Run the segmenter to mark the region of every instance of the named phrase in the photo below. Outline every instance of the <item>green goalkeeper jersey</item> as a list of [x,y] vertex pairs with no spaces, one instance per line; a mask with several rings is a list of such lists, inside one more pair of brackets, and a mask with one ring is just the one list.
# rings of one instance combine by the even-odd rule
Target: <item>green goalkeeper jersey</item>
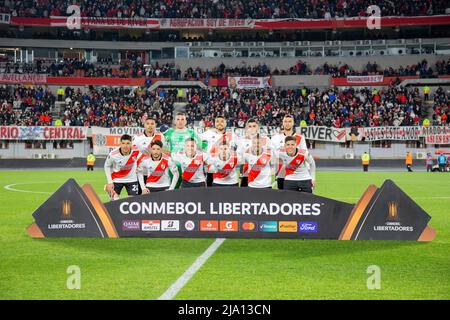
[[182,151],[184,150],[185,143],[186,139],[190,138],[194,138],[199,148],[204,149],[203,143],[198,136],[193,130],[188,128],[181,130],[170,128],[164,134],[164,136],[169,145],[169,149],[171,153]]

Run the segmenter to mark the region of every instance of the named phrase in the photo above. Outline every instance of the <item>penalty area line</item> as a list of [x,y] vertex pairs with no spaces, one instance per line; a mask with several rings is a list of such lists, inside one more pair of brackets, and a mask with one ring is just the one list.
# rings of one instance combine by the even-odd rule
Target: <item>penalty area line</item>
[[166,291],[157,299],[160,300],[172,300],[179,292],[205,263],[209,259],[225,240],[224,238],[217,238],[196,260]]

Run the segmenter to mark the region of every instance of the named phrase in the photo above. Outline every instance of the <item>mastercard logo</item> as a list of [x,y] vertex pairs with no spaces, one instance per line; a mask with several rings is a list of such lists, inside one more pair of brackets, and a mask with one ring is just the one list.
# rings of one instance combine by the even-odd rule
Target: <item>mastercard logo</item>
[[242,225],[242,230],[245,231],[254,231],[256,227],[255,223],[251,222],[244,222]]

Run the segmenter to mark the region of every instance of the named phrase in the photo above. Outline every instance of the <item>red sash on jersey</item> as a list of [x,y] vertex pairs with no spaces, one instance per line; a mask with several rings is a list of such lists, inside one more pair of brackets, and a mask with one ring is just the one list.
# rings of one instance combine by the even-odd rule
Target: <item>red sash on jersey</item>
[[146,183],[155,183],[159,181],[160,179],[164,174],[165,170],[167,170],[169,161],[168,160],[168,159],[163,157],[153,171],[152,174],[147,177]]
[[185,181],[190,181],[190,180],[194,175],[197,171],[199,167],[203,164],[203,155],[200,153],[194,157],[194,158],[184,171],[183,170],[182,176]]
[[271,155],[267,153],[265,153],[257,160],[250,170],[248,174],[248,182],[253,182],[258,176],[261,172],[262,167],[264,166],[270,161]]
[[137,150],[133,151],[132,151],[125,165],[125,167],[128,167],[129,166],[131,167],[129,169],[119,170],[121,171],[111,173],[111,176],[113,180],[117,178],[122,178],[128,175],[132,168],[132,167],[130,165],[134,163],[136,160],[137,155],[138,157],[139,151]]
[[213,179],[222,179],[228,176],[236,166],[237,164],[237,158],[234,154],[233,156],[231,156],[229,160],[220,170],[221,172],[214,173],[213,175]]
[[294,173],[299,166],[304,162],[305,157],[305,153],[300,153],[300,150],[297,154],[287,166],[286,166],[285,170],[286,176]]
[[228,144],[230,143],[232,139],[232,135],[231,132],[227,132],[224,134],[222,134],[220,138],[215,142],[211,148],[210,152],[211,156],[215,156],[215,155],[218,151],[218,147],[223,144]]
[[299,146],[301,142],[302,138],[302,136],[298,134],[295,134],[296,142],[296,146]]
[[[302,140],[302,136],[300,134],[296,133],[295,132],[293,136],[296,138],[296,146],[297,148],[300,144]],[[283,167],[283,164],[280,162],[278,165],[277,171],[276,174],[278,176]],[[285,152],[285,149],[284,144],[279,150],[279,152]]]
[[[156,140],[158,140],[162,141],[162,135],[159,133],[155,133],[152,138],[150,145],[148,147],[149,150],[150,148],[151,143],[155,141]],[[140,164],[144,158],[144,157],[149,156],[145,154],[141,154],[137,161],[137,166],[139,167]],[[133,147],[136,147],[136,145],[133,145]],[[145,135],[145,133],[141,133],[144,135]]]

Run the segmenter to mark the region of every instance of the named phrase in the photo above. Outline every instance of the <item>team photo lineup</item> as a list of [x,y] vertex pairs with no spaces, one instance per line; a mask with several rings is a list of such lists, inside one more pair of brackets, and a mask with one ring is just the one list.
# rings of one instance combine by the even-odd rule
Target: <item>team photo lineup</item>
[[401,316],[417,308],[436,310],[435,305],[422,306],[420,300],[450,300],[450,47],[450,0],[0,0],[0,305],[17,300],[50,300],[55,306],[36,303],[27,308],[12,304],[12,316],[30,309],[34,314],[64,314],[81,308],[64,305],[61,313],[55,310],[60,300],[118,300],[111,308],[95,308],[130,317],[139,309],[147,316],[187,319],[277,318],[320,317],[322,312],[348,314],[351,307],[341,300],[384,300],[365,309],[387,315],[387,299]]
[[114,199],[118,199],[123,187],[130,196],[179,188],[204,187],[231,187],[272,188],[274,175],[276,178],[277,189],[284,189],[311,193],[315,185],[315,163],[313,158],[308,152],[304,136],[295,132],[293,116],[283,116],[282,131],[271,138],[260,133],[257,120],[249,119],[246,124],[244,137],[238,138],[233,132],[227,131],[225,118],[221,115],[215,118],[215,127],[207,130],[199,136],[191,129],[186,128],[186,114],[178,113],[175,117],[175,128],[169,129],[163,134],[156,131],[156,120],[149,118],[144,121],[144,132],[134,137],[125,134],[120,137],[120,146],[109,153],[105,165],[105,171],[108,183],[104,190]]

